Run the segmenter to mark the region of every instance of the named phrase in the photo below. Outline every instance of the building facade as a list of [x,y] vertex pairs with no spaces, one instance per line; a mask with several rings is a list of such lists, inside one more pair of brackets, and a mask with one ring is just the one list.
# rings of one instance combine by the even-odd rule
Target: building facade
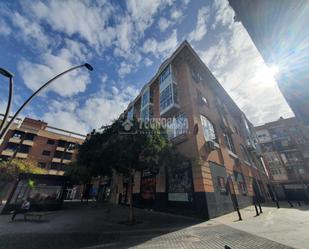
[[49,174],[63,175],[65,167],[75,159],[78,146],[84,141],[85,137],[84,135],[79,134],[49,126],[48,124],[42,121],[29,118],[25,118],[14,123],[11,129],[7,133],[0,146],[0,158],[3,160],[7,160],[11,158],[27,159],[36,162],[38,166],[47,170],[48,170]]
[[235,21],[241,21],[248,32],[251,38],[267,64],[278,68],[278,72],[275,76],[279,87],[283,95],[297,118],[306,125],[309,125],[309,85],[308,81],[309,53],[309,29],[306,27],[309,22],[309,2],[306,0],[299,0],[295,1],[287,0],[228,0],[235,13]]
[[[157,209],[196,215],[210,218],[233,211],[236,200],[240,207],[251,205],[253,196],[258,195],[262,199],[269,199],[268,181],[264,166],[261,162],[259,148],[254,128],[243,113],[211,73],[188,43],[184,41],[180,46],[160,67],[158,71],[149,83],[145,85],[135,100],[130,103],[125,113],[128,119],[134,117],[149,120],[153,118],[167,121],[167,135],[181,153],[190,159],[186,163],[169,168],[160,167],[159,172],[154,173],[147,170],[135,173],[133,193],[135,205]],[[120,176],[116,176],[117,188],[120,203],[128,203],[128,191],[127,187],[128,179],[124,179]]]
[[281,118],[277,121],[271,122],[261,126],[256,127],[256,131],[263,155],[264,161],[269,173],[271,180],[275,187],[278,197],[282,199],[303,200],[308,198],[309,182],[309,140],[306,135],[309,133],[309,128],[305,126],[294,117],[286,119]]

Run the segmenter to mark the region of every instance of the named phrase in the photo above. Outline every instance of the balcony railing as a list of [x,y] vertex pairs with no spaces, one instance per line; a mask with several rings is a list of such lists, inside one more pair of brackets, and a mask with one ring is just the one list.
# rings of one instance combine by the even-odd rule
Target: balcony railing
[[6,156],[13,156],[14,152],[13,150],[3,150],[1,153],[1,155]]
[[33,146],[34,142],[31,140],[25,140],[21,143],[24,145]]
[[9,140],[10,143],[15,143],[19,144],[21,142],[21,138],[17,137],[11,137]]

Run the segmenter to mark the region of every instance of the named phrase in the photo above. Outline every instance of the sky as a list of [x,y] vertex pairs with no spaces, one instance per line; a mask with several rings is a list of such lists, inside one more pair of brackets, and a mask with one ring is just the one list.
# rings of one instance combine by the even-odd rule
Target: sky
[[[90,72],[83,68],[75,71],[54,82],[30,103],[21,115],[43,120],[53,126],[85,134],[93,129],[108,124],[118,116],[137,95],[139,91],[154,75],[163,61],[186,39],[229,94],[255,126],[278,119],[280,116],[289,117],[293,115],[277,86],[274,77],[275,64],[266,66],[242,24],[233,20],[234,13],[226,0],[122,0],[116,1],[100,0],[48,0],[44,1],[30,0],[11,1],[0,0],[0,67],[6,68],[14,74],[15,86],[14,90],[13,111],[17,109],[34,91],[52,77],[72,66],[88,62],[94,67],[94,71]],[[5,78],[0,77],[0,113],[5,111],[8,89]]]

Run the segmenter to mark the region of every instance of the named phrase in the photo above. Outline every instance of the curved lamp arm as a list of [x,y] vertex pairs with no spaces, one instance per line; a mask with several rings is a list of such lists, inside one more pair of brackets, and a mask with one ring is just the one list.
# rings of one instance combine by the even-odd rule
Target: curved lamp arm
[[0,134],[3,128],[6,123],[7,119],[9,115],[10,110],[12,102],[13,92],[13,79],[14,75],[8,71],[2,68],[0,68],[0,74],[2,74],[4,76],[9,78],[9,91],[8,102],[4,116],[4,117],[0,125]]
[[22,105],[17,111],[6,126],[1,132],[0,135],[0,140],[3,138],[10,127],[18,115],[27,104],[41,91],[52,82],[58,78],[69,72],[82,67],[86,67],[90,72],[91,70],[92,72],[93,68],[90,64],[86,63],[85,64],[79,65],[71,68],[59,74],[53,78],[48,81],[32,94]]

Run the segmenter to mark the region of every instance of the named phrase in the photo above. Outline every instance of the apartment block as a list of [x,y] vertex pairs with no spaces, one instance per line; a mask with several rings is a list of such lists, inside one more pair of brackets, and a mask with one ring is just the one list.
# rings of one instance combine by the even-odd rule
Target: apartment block
[[7,133],[0,147],[0,158],[3,160],[7,160],[11,158],[27,159],[38,163],[38,166],[48,170],[49,174],[59,175],[63,175],[65,167],[74,160],[75,160],[78,146],[84,141],[85,137],[84,135],[64,130],[49,126],[46,122],[29,118],[26,118],[22,120],[20,119],[15,122],[12,127]]
[[262,151],[264,161],[269,173],[271,180],[275,187],[277,194],[281,199],[300,200],[307,199],[309,188],[309,141],[308,136],[309,132],[309,128],[305,126],[294,117],[285,119],[281,117],[279,120],[256,127],[257,134]]
[[[159,172],[152,172],[148,170],[137,172],[134,178],[134,186],[133,193],[135,205],[160,210],[171,210],[178,213],[198,215],[207,218],[212,218],[233,211],[236,203],[241,207],[251,205],[253,197],[257,196],[262,200],[270,199],[268,179],[265,171],[265,167],[260,159],[261,155],[254,127],[212,74],[187,41],[184,41],[172,55],[161,65],[156,74],[143,88],[135,100],[131,102],[125,112],[128,119],[135,117],[145,120],[166,118],[168,137],[176,146],[180,153],[188,157],[188,161],[170,168],[160,167]],[[128,203],[127,179],[117,176],[115,180],[119,182],[118,191],[120,203]]]

